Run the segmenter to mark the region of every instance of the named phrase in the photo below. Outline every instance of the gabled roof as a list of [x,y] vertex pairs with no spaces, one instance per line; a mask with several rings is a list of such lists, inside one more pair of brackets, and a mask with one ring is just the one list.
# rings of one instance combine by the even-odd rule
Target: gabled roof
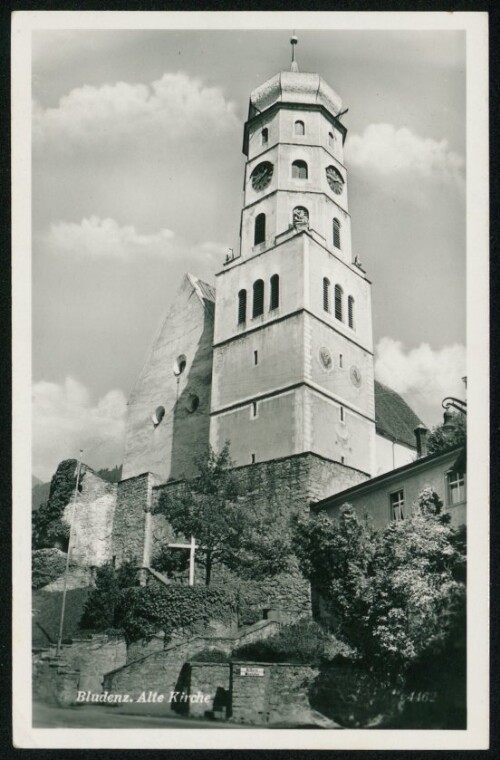
[[379,382],[375,379],[375,406],[376,432],[387,438],[416,449],[416,443],[414,429],[422,422],[398,393]]
[[452,464],[448,469],[455,470],[464,470],[466,466],[466,449],[462,445],[454,448],[428,455],[389,471],[368,479],[337,493],[311,504],[311,509],[315,512],[333,506],[346,499],[364,492],[372,490],[382,483],[394,480],[401,481],[402,477],[410,475],[417,470],[425,470],[429,465],[433,466],[440,460],[444,461],[451,460]]

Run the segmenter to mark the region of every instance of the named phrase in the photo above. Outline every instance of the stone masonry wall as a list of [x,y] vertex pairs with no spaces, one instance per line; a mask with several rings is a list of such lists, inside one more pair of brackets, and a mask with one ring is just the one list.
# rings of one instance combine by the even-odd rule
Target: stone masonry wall
[[71,500],[64,509],[62,520],[69,525],[73,514],[73,523],[71,557],[73,562],[84,566],[101,565],[108,561],[111,557],[111,540],[113,520],[116,502],[117,485],[103,480],[85,464],[82,468],[81,485],[81,490],[75,503]]
[[273,664],[267,663],[231,662],[231,694],[232,718],[235,722],[254,723],[266,723],[289,719],[291,714],[310,709],[308,690],[318,671],[308,666],[294,665],[283,663]]
[[[216,649],[230,655],[232,650],[245,644],[277,634],[280,625],[275,621],[262,621],[255,625],[231,636],[218,637],[210,636],[200,636],[168,645],[164,650],[155,652],[147,656],[129,663],[125,666],[106,674],[104,678],[104,689],[114,693],[129,694],[135,701],[142,692],[156,691],[168,697],[171,691],[185,690],[189,688],[189,678],[183,665],[195,655],[207,649]],[[163,704],[166,712],[171,709],[171,704],[167,702]],[[212,709],[211,706],[204,709]]]
[[[191,662],[189,666],[188,675],[189,681],[188,686],[189,694],[194,698],[188,706],[190,717],[204,717],[207,712],[212,712],[219,717],[227,718],[230,704],[230,663],[213,663]],[[204,699],[199,699],[201,694]]]
[[118,565],[128,560],[134,560],[140,567],[143,563],[146,529],[146,513],[150,510],[152,499],[152,490],[158,479],[151,473],[144,474],[124,480],[118,484],[117,499],[113,526],[112,545],[112,556],[116,557],[116,561]]

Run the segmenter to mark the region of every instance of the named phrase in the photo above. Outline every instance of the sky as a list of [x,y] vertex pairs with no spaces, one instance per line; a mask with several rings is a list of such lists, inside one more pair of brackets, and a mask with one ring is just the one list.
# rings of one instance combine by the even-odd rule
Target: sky
[[[126,402],[159,324],[187,270],[212,284],[229,248],[238,249],[244,158],[241,147],[250,91],[290,64],[290,31],[90,30],[34,31],[32,67],[32,242],[33,473],[46,481],[62,459],[73,457],[83,448],[85,461],[95,468],[121,463]],[[442,421],[441,399],[448,395],[464,396],[465,350],[465,34],[459,31],[318,31],[297,29],[299,70],[317,72],[338,92],[349,111],[342,119],[349,132],[345,150],[354,251],[371,279],[376,378],[401,393],[429,427]]]

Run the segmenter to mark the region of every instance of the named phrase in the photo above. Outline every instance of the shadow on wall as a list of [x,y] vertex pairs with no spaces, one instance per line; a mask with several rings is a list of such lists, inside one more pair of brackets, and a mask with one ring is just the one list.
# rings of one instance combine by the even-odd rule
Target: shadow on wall
[[194,358],[186,357],[185,369],[187,381],[174,406],[173,417],[173,437],[172,444],[170,481],[198,475],[194,461],[198,455],[203,455],[208,447],[209,438],[212,364],[213,319],[214,311],[213,304],[209,302],[205,306],[204,325]]

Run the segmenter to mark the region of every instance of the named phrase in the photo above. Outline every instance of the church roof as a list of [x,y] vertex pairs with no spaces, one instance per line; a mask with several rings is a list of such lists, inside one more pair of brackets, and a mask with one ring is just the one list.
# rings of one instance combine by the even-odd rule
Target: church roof
[[335,116],[342,110],[342,102],[340,96],[316,73],[309,73],[294,71],[282,71],[271,78],[251,92],[249,110],[249,119],[267,109],[276,103],[292,103],[322,105]]
[[416,449],[416,443],[414,429],[422,422],[400,395],[375,379],[375,405],[376,433]]
[[211,302],[215,303],[215,288],[209,284],[201,280],[197,279],[198,288],[199,287],[204,299]]

